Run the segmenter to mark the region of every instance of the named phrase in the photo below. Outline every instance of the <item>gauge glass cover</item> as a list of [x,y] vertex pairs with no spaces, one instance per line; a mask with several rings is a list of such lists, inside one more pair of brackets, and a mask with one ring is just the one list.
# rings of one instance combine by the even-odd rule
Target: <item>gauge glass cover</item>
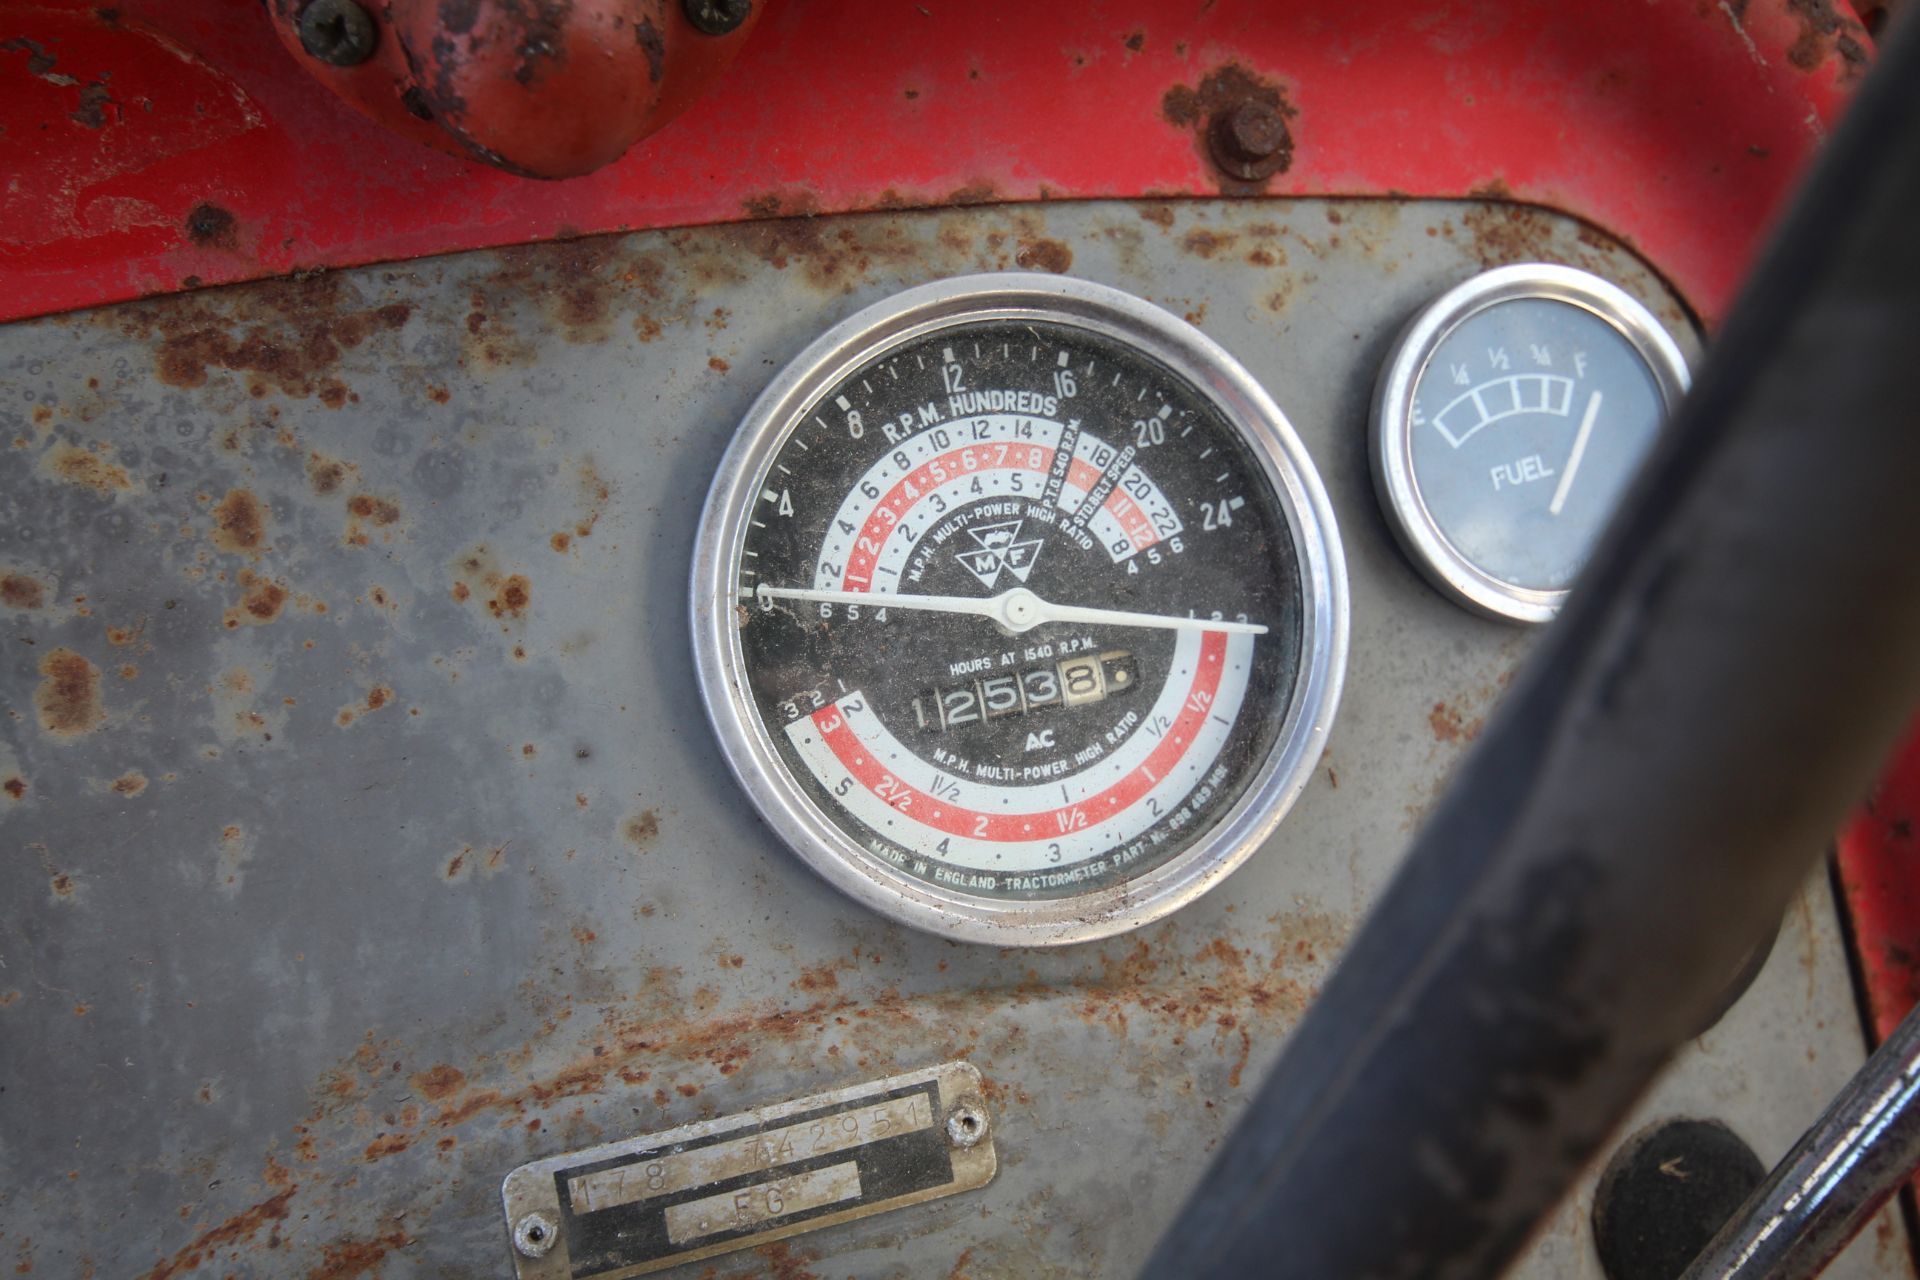
[[1451,290],[1422,312],[1400,337],[1383,370],[1375,400],[1373,462],[1377,486],[1400,541],[1418,567],[1446,594],[1479,611],[1520,621],[1544,621],[1556,612],[1688,382],[1686,363],[1674,342],[1640,303],[1602,278],[1569,267],[1525,264],[1488,271]]
[[772,826],[816,871],[869,905],[925,930],[1005,944],[1069,942],[1112,934],[1166,914],[1218,881],[1267,836],[1312,770],[1337,700],[1346,647],[1346,587],[1332,515],[1311,464],[1278,409],[1233,358],[1185,323],[1117,290],[1056,276],[1003,275],[952,280],[910,291],[853,316],[796,359],[753,407],[720,470],[702,523],[693,582],[696,661],[709,711],[734,771]]

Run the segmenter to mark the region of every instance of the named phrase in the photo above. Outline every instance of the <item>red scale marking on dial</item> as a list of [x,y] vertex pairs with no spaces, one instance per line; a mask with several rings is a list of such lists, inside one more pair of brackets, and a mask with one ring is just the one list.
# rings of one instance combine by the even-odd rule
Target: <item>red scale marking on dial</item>
[[[879,499],[859,532],[839,587],[844,590],[868,590],[879,555],[861,548],[862,542],[881,549],[897,525],[931,490],[960,476],[996,470],[1030,470],[1044,474],[1051,468],[1056,451],[1049,447],[1020,444],[1008,445],[1005,457],[967,470],[960,459],[969,450],[979,453],[1000,447],[996,445],[972,445],[936,456],[905,476]],[[1159,540],[1158,531],[1144,512],[1116,486],[1102,506],[1117,518],[1138,551]],[[1102,472],[1084,461],[1076,458],[1069,466],[1068,482],[1090,492]],[[934,479],[933,468],[940,464],[948,473],[944,480]],[[1021,465],[1021,460],[1030,463],[1036,450],[1041,457],[1037,465]],[[895,513],[896,518],[889,522],[882,514],[885,510]]]
[[1228,642],[1224,633],[1210,631],[1203,636],[1199,665],[1181,710],[1167,734],[1146,760],[1104,791],[1082,802],[1036,813],[992,814],[949,805],[937,807],[931,797],[889,773],[872,759],[872,749],[862,742],[835,705],[824,706],[811,717],[825,744],[860,785],[919,824],[954,835],[1000,842],[1024,842],[1034,838],[1033,825],[1041,825],[1041,835],[1059,835],[1089,828],[1128,809],[1177,767],[1212,707]]

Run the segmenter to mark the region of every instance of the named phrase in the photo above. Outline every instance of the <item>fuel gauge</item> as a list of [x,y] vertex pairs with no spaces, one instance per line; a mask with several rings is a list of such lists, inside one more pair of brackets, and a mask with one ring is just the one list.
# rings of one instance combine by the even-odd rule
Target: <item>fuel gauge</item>
[[1529,623],[1551,619],[1587,559],[1618,500],[1686,388],[1689,372],[1679,348],[1646,308],[1618,287],[1588,272],[1556,265],[1524,264],[1489,270],[1448,291],[1418,315],[1398,340],[1379,378],[1374,405],[1372,459],[1377,490],[1405,551],[1438,589],[1476,611]]

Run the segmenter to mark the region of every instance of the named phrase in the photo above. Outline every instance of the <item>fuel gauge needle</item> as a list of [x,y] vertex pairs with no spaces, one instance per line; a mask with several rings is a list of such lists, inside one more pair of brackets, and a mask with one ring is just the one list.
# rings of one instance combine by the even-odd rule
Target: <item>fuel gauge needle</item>
[[754,589],[756,599],[769,598],[950,613],[990,618],[1012,633],[1021,633],[1048,622],[1099,624],[1175,630],[1193,630],[1255,635],[1266,634],[1266,625],[1053,604],[1024,588],[1015,588],[992,597],[983,598],[773,587],[762,583]]
[[1549,513],[1555,517],[1560,514],[1579,468],[1602,402],[1602,393],[1596,389],[1590,396],[1570,454],[1559,483],[1549,505]]

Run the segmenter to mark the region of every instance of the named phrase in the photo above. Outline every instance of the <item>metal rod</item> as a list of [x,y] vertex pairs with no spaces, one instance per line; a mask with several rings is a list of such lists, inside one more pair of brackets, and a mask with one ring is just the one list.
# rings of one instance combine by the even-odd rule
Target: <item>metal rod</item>
[[1920,1010],[1909,1014],[1843,1089],[1818,1120],[1687,1269],[1681,1280],[1800,1280],[1818,1275],[1920,1165]]
[[1920,436],[1914,410],[1920,336],[1920,24],[1896,20],[1888,45],[1582,580],[1241,1120],[1144,1270],[1144,1276],[1487,1277],[1500,1273],[1717,998],[1724,978],[1776,920],[1920,702]]

